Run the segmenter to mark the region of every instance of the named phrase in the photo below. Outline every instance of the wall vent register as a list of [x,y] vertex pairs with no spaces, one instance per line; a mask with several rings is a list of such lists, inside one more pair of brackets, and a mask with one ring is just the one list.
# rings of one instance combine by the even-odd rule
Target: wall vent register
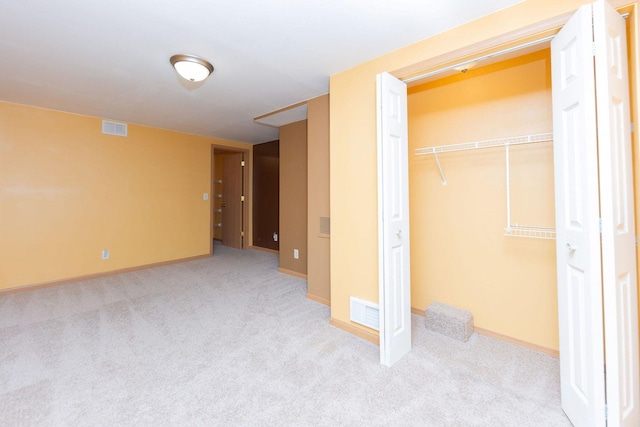
[[330,218],[328,217],[320,217],[319,220],[319,233],[322,235],[330,235]]
[[350,320],[368,327],[375,330],[379,331],[379,306],[376,304],[353,297],[350,297]]
[[128,131],[128,127],[126,123],[121,123],[104,120],[102,122],[102,134],[121,136],[126,137]]

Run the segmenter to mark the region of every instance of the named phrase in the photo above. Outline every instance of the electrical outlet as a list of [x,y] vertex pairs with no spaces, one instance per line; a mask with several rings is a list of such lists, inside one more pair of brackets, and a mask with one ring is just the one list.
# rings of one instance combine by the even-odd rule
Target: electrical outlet
[[106,260],[109,259],[109,254],[110,256],[109,249],[103,249],[102,252],[102,256],[101,254],[102,260]]
[[299,259],[299,253],[298,249],[294,249],[293,254],[294,259]]
[[205,201],[209,200],[209,194],[207,193],[203,193],[203,200]]
[[274,242],[277,242],[278,240],[278,235],[275,231],[273,234],[273,238]]

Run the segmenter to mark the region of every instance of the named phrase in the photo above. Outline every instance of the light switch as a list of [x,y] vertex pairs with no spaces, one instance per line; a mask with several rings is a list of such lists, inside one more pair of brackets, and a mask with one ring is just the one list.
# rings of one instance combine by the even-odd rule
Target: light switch
[[203,193],[203,200],[205,200],[205,201],[209,199],[209,194],[207,193]]

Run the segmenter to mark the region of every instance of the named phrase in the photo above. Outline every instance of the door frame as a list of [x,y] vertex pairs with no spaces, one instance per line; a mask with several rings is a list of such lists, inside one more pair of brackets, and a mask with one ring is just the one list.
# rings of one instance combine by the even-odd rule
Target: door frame
[[252,244],[252,240],[251,231],[249,227],[251,223],[249,215],[251,211],[250,206],[252,198],[251,193],[252,186],[250,185],[251,171],[251,166],[252,154],[250,150],[221,145],[213,144],[211,146],[210,162],[209,195],[209,243],[210,241],[209,255],[213,256],[213,243],[214,235],[213,218],[214,220],[213,208],[214,198],[213,193],[214,189],[213,185],[215,174],[215,150],[231,153],[241,153],[244,155],[243,184],[243,192],[245,199],[243,207],[243,219],[242,223],[244,233],[244,237],[242,245],[243,250],[249,248]]

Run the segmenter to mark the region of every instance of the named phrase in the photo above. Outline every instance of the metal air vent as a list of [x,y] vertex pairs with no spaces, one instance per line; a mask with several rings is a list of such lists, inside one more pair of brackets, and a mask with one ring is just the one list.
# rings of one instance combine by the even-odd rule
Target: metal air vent
[[375,330],[379,330],[379,306],[376,304],[353,297],[350,297],[350,320],[368,327]]
[[103,120],[102,123],[102,133],[104,134],[120,136],[127,137],[127,124]]

